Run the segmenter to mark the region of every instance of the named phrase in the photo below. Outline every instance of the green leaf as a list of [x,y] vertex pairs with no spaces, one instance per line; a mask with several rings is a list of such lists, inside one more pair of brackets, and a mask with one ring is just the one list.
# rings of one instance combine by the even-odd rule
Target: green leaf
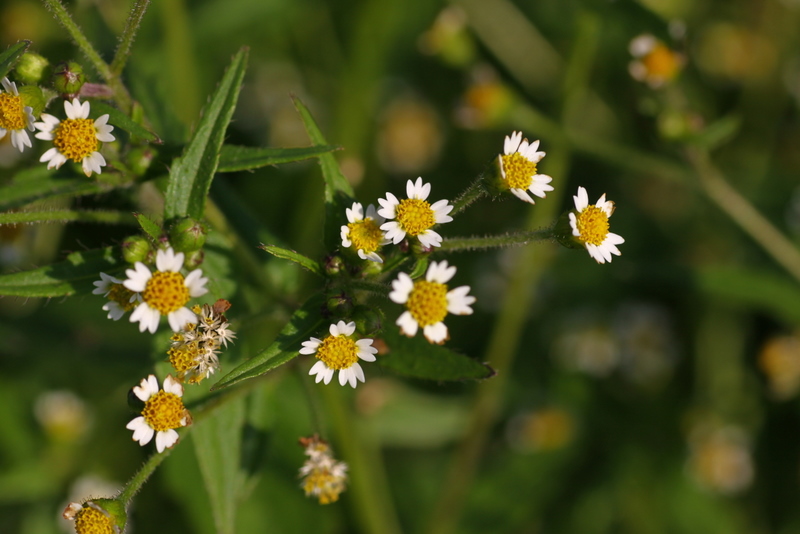
[[197,423],[192,432],[192,438],[200,469],[210,501],[217,534],[233,534],[235,530],[235,522],[238,503],[241,496],[245,475],[241,467],[242,431],[245,421],[245,398],[238,398],[224,404],[210,416]]
[[710,151],[724,144],[735,136],[739,131],[741,127],[741,117],[734,115],[729,115],[719,119],[705,127],[704,129],[697,133],[688,137],[686,141]]
[[306,341],[309,337],[318,332],[323,320],[320,312],[324,303],[324,299],[321,294],[315,294],[304,303],[292,316],[273,343],[254,357],[244,362],[218,381],[211,389],[211,391],[222,389],[247,379],[262,375],[288,362],[298,356],[302,341]]
[[91,115],[96,118],[104,114],[109,114],[109,119],[108,123],[144,140],[152,143],[161,144],[162,140],[154,133],[132,119],[127,115],[116,108],[100,101],[95,100],[91,104]]
[[319,263],[294,251],[272,245],[262,244],[258,247],[279,258],[288,260],[296,263],[308,270],[320,276],[325,276],[325,273]]
[[[319,161],[325,183],[325,204],[326,212],[324,236],[325,245],[330,251],[340,246],[340,227],[345,221],[345,210],[353,205],[354,194],[353,189],[342,173],[336,160],[332,153],[327,153],[319,156]],[[315,146],[326,145],[326,141],[309,111],[297,97],[293,97],[294,104],[300,115],[310,139]]]
[[425,274],[427,270],[429,261],[427,256],[417,259],[411,272],[409,275],[413,280],[419,278]]
[[218,172],[229,172],[250,170],[268,166],[310,159],[340,149],[339,147],[326,145],[319,146],[292,148],[266,148],[225,145],[221,149]]
[[133,219],[129,213],[109,210],[94,210],[90,211],[80,210],[39,210],[37,211],[19,211],[0,213],[0,224],[42,223],[86,222],[112,224],[129,224],[133,223]]
[[127,265],[117,256],[115,248],[110,247],[102,249],[83,252],[74,252],[68,255],[64,261],[32,270],[8,274],[0,275],[0,295],[9,296],[40,297],[52,297],[73,295],[77,293],[88,293],[92,288],[92,281],[99,280],[99,273],[104,272],[112,274],[122,271]]
[[733,267],[720,266],[704,268],[697,273],[697,280],[701,289],[716,296],[748,306],[755,307],[766,311],[782,319],[792,325],[800,323],[800,289],[795,281],[776,275],[763,272]]
[[202,117],[181,157],[176,159],[170,171],[170,178],[165,197],[165,219],[188,216],[198,219],[203,218],[206,199],[214,176],[217,170],[221,148],[224,140],[226,130],[235,108],[246,68],[248,49],[243,47],[234,57],[219,85],[204,109]]
[[455,381],[485,379],[494,376],[495,372],[489,365],[455,352],[443,346],[431,344],[424,337],[420,331],[417,336],[410,338],[402,335],[395,326],[391,325],[384,332],[383,339],[387,346],[388,353],[384,355],[379,355],[377,361],[381,366],[410,377],[442,381]]
[[93,194],[104,192],[106,188],[85,178],[65,178],[57,173],[47,169],[43,164],[19,173],[13,178],[12,182],[0,187],[0,211],[4,211],[22,206],[43,198],[53,198],[67,196],[77,196]]
[[154,241],[158,242],[162,235],[163,231],[161,227],[143,214],[139,213],[133,213],[134,216],[142,228]]
[[8,47],[0,56],[0,78],[5,77],[14,66],[16,63],[31,45],[31,41],[26,40],[22,40]]

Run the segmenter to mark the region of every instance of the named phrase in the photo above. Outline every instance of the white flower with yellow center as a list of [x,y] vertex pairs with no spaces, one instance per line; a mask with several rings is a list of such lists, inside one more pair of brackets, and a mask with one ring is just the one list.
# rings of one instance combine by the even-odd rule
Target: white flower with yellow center
[[190,425],[192,421],[189,412],[185,407],[181,398],[183,394],[183,386],[169,374],[164,381],[163,389],[159,390],[158,381],[154,375],[149,375],[146,379],[142,379],[140,385],[133,388],[134,393],[145,405],[140,416],[132,420],[127,424],[126,428],[133,431],[133,439],[143,446],[150,442],[155,434],[157,451],[161,453],[167,448],[171,448],[178,440],[179,436],[175,429]]
[[305,453],[308,457],[298,474],[303,480],[301,486],[305,492],[306,496],[312,496],[317,498],[320,504],[329,504],[338,500],[339,496],[346,488],[348,467],[346,463],[335,460],[328,444],[315,435],[309,438],[300,438],[300,442],[305,448]]
[[447,283],[456,274],[456,266],[448,266],[447,261],[431,262],[424,280],[413,281],[406,273],[399,273],[398,278],[392,282],[393,291],[389,295],[390,299],[399,304],[405,304],[407,311],[400,315],[396,323],[400,327],[403,334],[413,338],[421,325],[425,337],[430,343],[442,344],[449,338],[448,330],[443,321],[447,314],[468,315],[474,312],[470,306],[477,298],[468,295],[469,286],[461,286],[448,291]]
[[355,322],[348,322],[340,321],[336,324],[331,324],[329,330],[330,335],[323,340],[312,337],[307,341],[303,342],[299,353],[307,355],[314,354],[319,361],[315,363],[309,371],[309,375],[316,375],[316,384],[323,380],[326,385],[330,382],[335,371],[339,370],[339,382],[343,387],[347,382],[355,389],[358,381],[365,382],[363,370],[358,362],[359,359],[370,362],[375,361],[377,349],[372,346],[373,340],[368,338],[355,340],[351,337],[355,331]]
[[106,165],[106,161],[98,150],[100,142],[110,142],[116,139],[111,133],[113,126],[107,124],[110,115],[104,114],[95,120],[89,119],[90,105],[88,101],[81,104],[77,97],[72,102],[64,101],[64,108],[68,118],[62,121],[55,117],[43,112],[41,116],[42,122],[36,122],[35,127],[41,131],[35,135],[37,139],[53,141],[54,147],[45,152],[40,158],[39,162],[48,162],[48,169],[54,168],[58,169],[68,160],[82,163],[83,172],[90,177],[92,172],[101,173],[101,167]]
[[6,76],[0,82],[5,90],[0,92],[0,139],[4,138],[6,134],[10,132],[12,146],[23,152],[25,146],[32,147],[31,141],[26,129],[34,132],[34,119],[31,106],[25,106],[14,82],[10,82]]
[[102,295],[109,300],[101,309],[108,312],[108,318],[116,321],[120,319],[125,313],[133,310],[141,298],[139,294],[128,289],[123,285],[123,281],[101,272],[100,274],[101,280],[92,283],[97,287],[91,292],[94,294]]
[[619,235],[609,232],[609,219],[615,209],[614,202],[605,200],[605,193],[600,197],[596,204],[592,205],[588,204],[588,195],[584,187],[578,187],[578,194],[574,196],[575,210],[568,214],[573,235],[585,246],[591,257],[601,264],[611,261],[613,255],[622,255],[616,245],[624,243],[624,239]]
[[636,59],[629,64],[629,72],[634,79],[646,83],[653,88],[657,88],[677,77],[683,67],[684,59],[681,54],[670,49],[662,42],[650,34],[643,34],[635,38],[630,42],[629,51]]
[[202,269],[192,270],[185,278],[180,272],[183,266],[184,253],[175,253],[171,247],[164,250],[158,250],[156,257],[157,272],[153,272],[141,262],[136,262],[133,269],[126,270],[127,279],[123,283],[124,287],[141,295],[142,301],[131,314],[130,321],[140,323],[139,328],[141,332],[148,330],[155,334],[161,315],[166,315],[170,326],[177,333],[188,323],[193,323],[197,321],[196,315],[184,305],[192,298],[201,296],[207,293],[206,283],[208,279],[202,277]]
[[352,247],[357,250],[358,256],[362,259],[382,263],[383,259],[376,251],[382,246],[391,242],[386,239],[380,226],[385,220],[378,215],[374,206],[370,204],[367,208],[365,217],[362,203],[354,202],[351,208],[346,209],[348,224],[341,226],[341,232],[342,246],[347,248]]
[[529,143],[527,139],[522,139],[522,132],[513,132],[511,136],[506,136],[504,143],[504,154],[498,156],[498,162],[503,179],[512,194],[524,201],[532,204],[536,203],[529,194],[544,198],[547,192],[555,189],[549,184],[552,180],[551,176],[537,173],[537,164],[545,157],[545,152],[538,151],[539,140]]
[[406,187],[407,198],[401,201],[391,193],[386,193],[386,199],[381,198],[377,201],[382,207],[376,212],[386,219],[395,219],[381,225],[380,229],[385,231],[385,237],[393,243],[398,244],[408,235],[418,238],[421,244],[427,248],[440,246],[443,238],[436,232],[431,229],[434,225],[449,222],[454,220],[448,215],[453,208],[446,199],[440,200],[431,205],[427,200],[431,190],[431,185],[423,182],[421,177],[415,182],[408,180]]

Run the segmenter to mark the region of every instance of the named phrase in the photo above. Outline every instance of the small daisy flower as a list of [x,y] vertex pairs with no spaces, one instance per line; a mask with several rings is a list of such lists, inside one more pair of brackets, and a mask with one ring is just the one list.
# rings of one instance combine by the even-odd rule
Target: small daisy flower
[[387,244],[391,241],[386,239],[380,227],[385,220],[378,215],[374,206],[370,204],[367,208],[365,218],[362,203],[354,202],[351,208],[346,209],[348,224],[341,226],[341,232],[342,246],[347,248],[352,247],[356,249],[358,254],[361,259],[382,263],[383,259],[376,251],[382,246]]
[[190,425],[192,421],[191,417],[181,398],[183,394],[183,386],[169,374],[163,382],[163,389],[159,390],[158,382],[155,376],[151,374],[133,389],[134,394],[145,403],[141,416],[137,417],[129,422],[126,428],[133,431],[133,439],[143,446],[150,442],[155,434],[157,451],[161,453],[167,448],[171,448],[178,440],[179,436],[175,429]]
[[399,273],[398,278],[392,282],[393,291],[389,295],[390,299],[399,304],[405,304],[407,309],[396,322],[405,336],[413,337],[421,325],[425,337],[430,343],[441,344],[449,338],[448,330],[443,321],[447,314],[466,315],[473,314],[471,306],[477,298],[468,295],[469,286],[461,286],[448,291],[447,282],[456,274],[456,266],[449,266],[446,261],[431,262],[424,280],[413,281],[406,273]]
[[98,150],[100,142],[110,142],[116,139],[111,133],[113,126],[107,124],[110,115],[104,114],[95,120],[89,119],[90,105],[88,101],[81,104],[77,97],[70,102],[65,100],[64,106],[67,117],[64,121],[43,112],[41,116],[42,121],[34,124],[40,132],[36,134],[36,138],[53,142],[54,146],[45,152],[40,158],[40,162],[48,162],[48,169],[54,168],[58,169],[68,160],[82,163],[83,172],[89,177],[93,172],[101,174],[101,167],[106,165],[106,161]]
[[636,59],[629,64],[629,72],[634,79],[646,83],[653,88],[657,88],[670,81],[678,75],[684,63],[684,59],[682,55],[670,49],[662,42],[652,35],[644,34],[635,38],[630,42],[629,51]]
[[498,162],[503,181],[512,194],[524,201],[532,204],[536,203],[529,194],[544,198],[547,191],[552,191],[553,187],[549,183],[553,180],[550,176],[537,173],[537,164],[545,156],[545,152],[538,151],[539,140],[529,143],[527,139],[523,139],[522,133],[514,131],[510,137],[506,135],[504,143],[504,154],[498,156]]
[[220,299],[213,305],[193,306],[192,311],[197,315],[196,322],[185,325],[183,329],[172,336],[172,345],[168,352],[170,363],[177,372],[179,381],[195,384],[210,376],[219,368],[219,362],[218,355],[221,347],[227,347],[227,343],[235,338],[235,333],[229,329],[229,324],[221,310],[227,310],[230,306],[230,302]]
[[15,83],[9,81],[7,77],[3,77],[0,81],[5,91],[0,91],[0,139],[4,138],[6,134],[10,131],[12,146],[23,153],[25,146],[32,147],[31,141],[26,128],[31,131],[35,131],[34,120],[31,106],[24,106]]
[[155,333],[162,315],[166,315],[173,331],[178,332],[188,323],[196,322],[196,315],[185,305],[190,298],[202,296],[208,291],[205,285],[209,279],[202,277],[202,269],[195,269],[185,277],[180,272],[183,266],[184,253],[175,253],[171,247],[157,251],[156,258],[157,271],[153,273],[141,262],[136,262],[133,269],[126,270],[127,279],[122,283],[127,289],[141,294],[142,301],[131,314],[130,322],[139,322],[140,332],[148,331]]
[[301,486],[305,492],[306,496],[312,496],[317,498],[320,504],[327,504],[338,501],[339,496],[346,488],[348,465],[344,462],[335,460],[327,443],[315,435],[308,438],[301,438],[299,443],[305,447],[305,453],[308,457],[298,474],[303,479]]
[[100,274],[101,280],[92,283],[97,287],[91,292],[94,294],[102,295],[109,300],[101,309],[108,312],[108,318],[117,321],[126,313],[134,309],[140,300],[140,295],[128,289],[123,285],[123,281],[101,272]]
[[449,222],[454,220],[448,215],[453,208],[446,200],[440,200],[431,205],[426,199],[430,193],[431,187],[430,183],[423,183],[421,176],[416,182],[408,181],[406,186],[407,198],[401,201],[391,193],[386,193],[386,199],[381,198],[377,201],[382,207],[376,212],[386,219],[395,219],[381,225],[380,229],[385,231],[385,237],[393,243],[398,244],[405,238],[406,234],[417,238],[424,247],[429,248],[441,245],[442,237],[436,232],[431,229],[434,225]]
[[582,187],[578,187],[578,194],[574,196],[575,210],[569,213],[569,218],[573,236],[585,246],[591,257],[599,263],[611,262],[611,255],[622,255],[616,245],[624,243],[624,239],[619,235],[609,232],[609,219],[615,209],[614,202],[605,200],[605,193],[601,196],[595,205],[589,205],[587,191]]
[[358,381],[365,382],[365,377],[363,371],[357,360],[361,359],[372,363],[376,358],[377,348],[372,346],[373,340],[368,338],[355,340],[351,337],[355,331],[355,322],[348,322],[340,321],[336,324],[331,324],[329,329],[330,335],[323,340],[312,337],[307,341],[303,342],[299,353],[307,355],[314,354],[319,361],[315,363],[309,371],[309,375],[316,375],[316,382],[324,381],[325,385],[330,382],[335,371],[339,370],[339,382],[343,387],[347,382],[355,389]]
[[127,518],[124,506],[121,502],[114,499],[94,499],[83,503],[71,502],[62,513],[63,518],[74,522],[74,526],[76,534],[119,534],[124,530]]

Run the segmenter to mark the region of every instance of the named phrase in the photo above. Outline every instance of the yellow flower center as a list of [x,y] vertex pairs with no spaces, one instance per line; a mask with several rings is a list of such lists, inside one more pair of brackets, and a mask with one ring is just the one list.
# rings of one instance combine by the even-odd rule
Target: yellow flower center
[[21,130],[25,128],[27,123],[21,98],[12,94],[4,92],[0,94],[0,128],[8,130]]
[[355,341],[346,336],[340,335],[338,336],[328,336],[320,345],[316,353],[316,357],[324,362],[329,369],[339,370],[348,368],[358,361],[358,349]]
[[97,133],[93,119],[66,119],[59,124],[56,128],[53,143],[61,154],[75,162],[80,162],[86,157],[97,150],[98,146]]
[[306,477],[303,487],[306,495],[314,495],[318,497],[320,504],[327,504],[338,501],[339,495],[345,490],[344,479],[331,473],[330,469],[322,468],[314,468]]
[[111,518],[101,511],[91,507],[86,506],[75,514],[74,522],[75,531],[79,534],[115,534],[115,530]]
[[503,170],[505,174],[505,178],[509,188],[525,190],[529,188],[532,182],[532,177],[537,173],[537,165],[518,152],[507,155],[502,155]]
[[167,272],[158,271],[153,273],[146,285],[143,295],[144,301],[151,307],[159,311],[162,315],[166,315],[179,309],[185,305],[190,298],[189,291],[184,282],[184,277],[180,273],[167,271]]
[[406,306],[412,316],[421,327],[432,325],[441,322],[447,314],[447,301],[446,294],[448,289],[448,285],[422,280],[415,282],[415,283],[407,301]]
[[403,199],[396,208],[396,218],[402,229],[408,234],[412,236],[418,236],[424,232],[435,224],[434,214],[428,202],[420,199]]
[[578,239],[583,242],[598,246],[601,245],[608,235],[609,225],[608,216],[605,211],[594,205],[589,205],[581,212],[576,216],[576,223],[579,234]]
[[142,414],[147,424],[156,431],[164,431],[184,426],[185,419],[187,414],[181,398],[174,394],[161,390],[146,401]]
[[111,284],[111,288],[107,296],[109,300],[117,303],[123,311],[127,312],[135,308],[137,304],[135,300],[131,303],[131,298],[133,297],[134,293],[121,284]]
[[647,71],[648,76],[655,77],[666,80],[674,78],[680,67],[679,56],[663,44],[659,43],[645,56],[641,60]]
[[200,354],[200,349],[197,341],[192,342],[178,347],[173,347],[168,350],[169,360],[174,369],[178,372],[181,379],[188,371],[197,366],[197,361]]
[[353,245],[356,250],[362,250],[366,252],[375,252],[379,247],[383,238],[383,234],[379,227],[371,217],[364,220],[348,224],[349,233],[349,237]]

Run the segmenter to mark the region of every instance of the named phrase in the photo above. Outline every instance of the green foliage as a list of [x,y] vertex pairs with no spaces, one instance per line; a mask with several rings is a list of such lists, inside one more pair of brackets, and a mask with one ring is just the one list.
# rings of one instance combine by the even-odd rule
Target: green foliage
[[223,145],[220,156],[218,172],[230,172],[250,170],[274,165],[311,159],[339,149],[339,147],[325,145],[299,148],[263,148],[228,145]]
[[308,258],[294,251],[271,245],[262,244],[258,247],[276,257],[294,262],[309,271],[320,276],[324,276],[325,274],[319,263]]
[[98,117],[104,114],[109,114],[109,123],[148,143],[162,144],[162,140],[155,134],[116,108],[100,101],[96,101],[92,103],[91,109],[93,117]]
[[8,47],[4,52],[0,53],[0,78],[5,77],[8,73],[24,54],[31,45],[31,41],[26,40],[22,40]]

